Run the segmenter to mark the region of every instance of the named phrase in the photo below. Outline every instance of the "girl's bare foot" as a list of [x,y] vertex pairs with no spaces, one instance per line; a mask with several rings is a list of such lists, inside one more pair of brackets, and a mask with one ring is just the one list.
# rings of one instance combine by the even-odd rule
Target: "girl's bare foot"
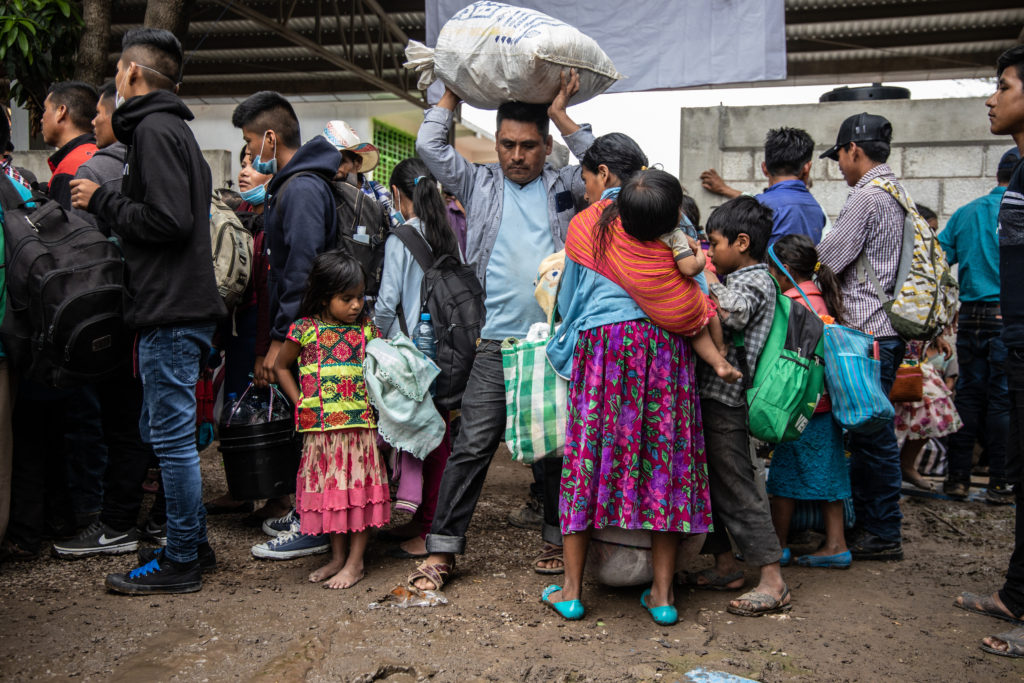
[[346,589],[352,587],[364,577],[365,573],[362,566],[355,567],[347,565],[323,584],[325,588],[336,589]]
[[724,360],[715,364],[714,369],[718,377],[731,384],[740,380],[743,376],[740,371],[729,363]]
[[916,487],[920,488],[927,491],[933,491],[934,489],[933,485],[922,477],[916,470],[912,470],[902,469],[902,479]]
[[309,574],[308,580],[313,583],[319,583],[339,573],[344,568],[345,562],[343,557],[338,559],[333,559],[327,564]]

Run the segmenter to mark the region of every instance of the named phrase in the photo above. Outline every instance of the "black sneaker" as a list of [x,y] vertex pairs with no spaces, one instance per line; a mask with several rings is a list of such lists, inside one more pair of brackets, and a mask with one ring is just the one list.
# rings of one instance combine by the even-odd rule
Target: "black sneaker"
[[994,483],[990,483],[985,493],[985,499],[987,503],[998,505],[1011,505],[1016,501],[1012,487],[1006,484]]
[[864,530],[849,547],[853,558],[859,560],[892,561],[900,561],[904,559],[901,542],[888,542]]
[[146,523],[140,527],[140,536],[141,540],[145,540],[161,546],[165,546],[167,542],[167,531],[166,522],[163,524],[157,524],[151,518],[147,518]]
[[102,522],[97,520],[71,540],[54,543],[52,550],[54,556],[64,559],[75,559],[100,555],[113,555],[133,552],[138,548],[140,533],[138,529],[133,527],[125,531],[117,531]]
[[[217,568],[217,562],[215,554],[209,543],[204,543],[199,545],[198,550],[198,560],[199,566],[202,571],[211,571]],[[162,560],[164,547],[156,548],[139,548],[137,555],[141,563],[145,564],[155,559]]]
[[196,592],[202,589],[201,571],[198,560],[183,566],[165,558],[158,558],[122,574],[108,574],[105,583],[107,588],[115,593],[140,595],[163,594],[176,594]]

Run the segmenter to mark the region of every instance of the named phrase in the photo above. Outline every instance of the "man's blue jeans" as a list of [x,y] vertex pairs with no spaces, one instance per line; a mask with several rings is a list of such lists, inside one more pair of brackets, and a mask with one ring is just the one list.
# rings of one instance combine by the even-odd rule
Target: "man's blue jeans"
[[[848,442],[851,455],[850,477],[857,522],[858,526],[887,542],[896,543],[901,542],[901,525],[902,515],[899,504],[902,481],[899,449],[893,424],[889,423],[885,428],[871,434],[853,434]],[[895,338],[878,339],[881,364],[881,381],[883,390],[887,393],[891,390],[896,371],[904,356],[906,346],[903,341]]]
[[196,439],[196,406],[195,387],[201,367],[209,352],[215,327],[214,323],[150,328],[140,331],[138,353],[139,370],[143,385],[143,406],[139,430],[143,440],[152,444],[161,466],[167,513],[167,536],[166,557],[176,562],[187,563],[196,560],[198,544],[207,541],[205,510],[202,503],[202,487]]
[[1001,338],[1003,325],[998,303],[968,302],[961,306],[956,346],[959,372],[954,402],[963,423],[962,429],[949,437],[948,458],[949,462],[948,481],[970,484],[975,441],[981,442],[988,457],[991,484],[1006,484],[1005,458],[1009,427],[1009,400],[1006,370],[1007,350]]

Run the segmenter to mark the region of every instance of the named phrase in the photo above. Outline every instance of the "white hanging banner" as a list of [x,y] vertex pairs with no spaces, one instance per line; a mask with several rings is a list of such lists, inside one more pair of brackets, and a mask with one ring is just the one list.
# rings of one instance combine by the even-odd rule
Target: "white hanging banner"
[[[786,75],[784,0],[632,0],[625,3],[619,0],[504,0],[507,4],[537,10],[570,24],[594,39],[613,61],[616,69],[627,77],[611,87],[607,92],[630,92],[718,84],[785,79]],[[471,2],[467,0],[426,0],[426,44],[434,46],[441,28],[448,19]]]

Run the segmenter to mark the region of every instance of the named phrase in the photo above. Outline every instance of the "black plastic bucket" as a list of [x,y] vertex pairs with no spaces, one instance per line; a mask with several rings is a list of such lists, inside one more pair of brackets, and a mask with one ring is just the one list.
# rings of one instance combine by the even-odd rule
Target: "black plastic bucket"
[[295,492],[297,474],[301,452],[302,437],[294,431],[294,420],[289,418],[255,425],[221,425],[219,429],[220,442],[219,449],[222,454],[228,488],[232,497],[237,500],[250,500],[272,498]]

